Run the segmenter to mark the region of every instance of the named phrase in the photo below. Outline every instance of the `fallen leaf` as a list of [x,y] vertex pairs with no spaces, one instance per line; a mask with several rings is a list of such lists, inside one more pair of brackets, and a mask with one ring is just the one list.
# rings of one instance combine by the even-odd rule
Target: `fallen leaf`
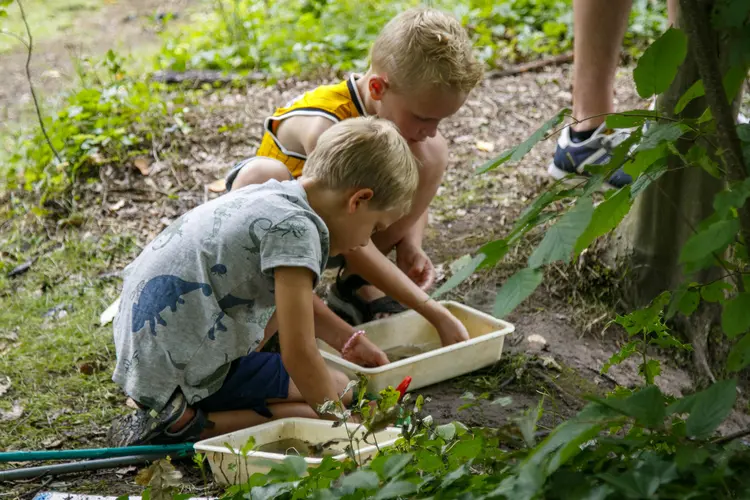
[[126,201],[125,199],[120,199],[116,204],[110,205],[109,210],[115,212],[119,210],[125,205]]
[[46,449],[53,449],[58,448],[63,444],[64,440],[56,437],[51,437],[42,441],[42,446]]
[[120,468],[115,470],[115,473],[119,476],[123,476],[128,475],[136,471],[138,467],[132,466],[127,466],[129,467]]
[[542,363],[543,367],[547,368],[551,368],[556,370],[558,371],[562,371],[562,367],[557,363],[553,357],[549,356],[542,356],[539,358]]
[[94,373],[95,369],[92,363],[83,363],[79,365],[79,370],[82,374],[87,375],[91,375]]
[[208,190],[215,193],[220,193],[225,191],[226,189],[226,183],[225,179],[221,178],[223,179],[218,179],[214,181],[208,185]]
[[2,396],[8,391],[11,386],[11,380],[9,377],[5,376],[0,376],[0,396]]
[[484,152],[493,152],[495,148],[495,147],[494,143],[485,141],[477,141],[476,146],[477,149]]
[[19,405],[14,403],[14,404],[10,411],[0,410],[0,421],[11,421],[16,420],[22,416],[23,412],[23,407]]
[[149,169],[150,163],[148,159],[144,157],[135,158],[134,165],[140,172],[144,176],[149,176]]
[[527,337],[527,341],[530,343],[534,343],[539,344],[546,345],[547,343],[546,339],[542,336],[537,334],[533,334]]

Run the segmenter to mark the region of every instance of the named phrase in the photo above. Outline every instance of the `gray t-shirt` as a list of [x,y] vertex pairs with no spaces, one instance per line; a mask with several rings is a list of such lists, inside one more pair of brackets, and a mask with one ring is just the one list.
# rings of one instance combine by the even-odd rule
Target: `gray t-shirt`
[[114,335],[117,357],[113,380],[138,402],[158,410],[164,406],[175,389],[179,387],[191,405],[221,388],[232,361],[256,349],[263,338],[265,326],[275,310],[273,269],[280,266],[305,267],[314,272],[317,281],[325,268],[329,250],[329,234],[324,222],[309,206],[304,188],[296,181],[270,181],[262,185],[246,187],[223,195],[186,213],[155,238],[125,270],[121,302],[114,324]]

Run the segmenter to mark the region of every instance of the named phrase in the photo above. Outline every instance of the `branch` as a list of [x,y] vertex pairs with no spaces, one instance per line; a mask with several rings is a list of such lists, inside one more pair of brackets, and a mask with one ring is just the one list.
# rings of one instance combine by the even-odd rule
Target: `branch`
[[14,33],[4,30],[0,30],[0,34],[8,36],[14,38],[25,46],[28,51],[29,45],[25,39],[24,39],[20,36]]
[[[700,77],[704,84],[706,101],[715,120],[717,137],[722,150],[722,157],[727,169],[729,180],[743,182],[747,175],[745,170],[741,144],[737,134],[734,113],[727,99],[722,80],[722,72],[719,66],[718,34],[711,25],[709,12],[705,7],[713,3],[699,0],[680,0],[681,12],[688,37],[693,49],[693,53]],[[741,233],[746,244],[750,244],[750,205],[746,204],[738,210],[741,223]],[[740,279],[740,289],[743,289]]]
[[38,100],[33,83],[31,73],[30,66],[33,50],[33,38],[25,13],[21,0],[16,0],[20,11],[23,22],[25,26],[28,38],[28,43],[26,44],[28,52],[25,68],[27,78],[41,130],[50,148],[54,154],[58,162],[63,163],[59,153],[54,146],[47,132],[41,112],[40,106]]

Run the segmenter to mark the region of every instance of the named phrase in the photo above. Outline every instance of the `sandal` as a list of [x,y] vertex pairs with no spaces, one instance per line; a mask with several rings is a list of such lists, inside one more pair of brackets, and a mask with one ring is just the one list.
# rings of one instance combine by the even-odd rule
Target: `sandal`
[[197,441],[202,429],[212,426],[202,409],[195,408],[195,416],[176,433],[171,433],[166,430],[181,418],[188,406],[185,397],[180,391],[176,391],[164,408],[158,412],[138,404],[139,408],[130,414],[118,418],[113,421],[107,436],[108,445],[112,447],[121,447],[151,444],[166,444],[193,441]]
[[355,326],[375,320],[379,314],[394,315],[408,310],[402,304],[390,297],[386,296],[368,302],[362,299],[356,292],[362,287],[371,284],[359,275],[351,275],[345,279],[341,278],[343,267],[339,272],[335,283],[330,287],[327,299],[328,307],[349,324]]

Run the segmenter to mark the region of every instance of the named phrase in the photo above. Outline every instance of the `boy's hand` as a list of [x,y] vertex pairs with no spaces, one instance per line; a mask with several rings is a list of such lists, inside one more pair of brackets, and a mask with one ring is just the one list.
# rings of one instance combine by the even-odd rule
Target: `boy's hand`
[[375,367],[384,365],[390,362],[384,352],[364,336],[359,336],[352,346],[343,357],[348,361],[363,367]]
[[421,247],[408,242],[402,242],[396,248],[396,259],[398,267],[416,284],[423,290],[427,290],[431,288],[435,281],[436,277],[435,269],[430,259]]

